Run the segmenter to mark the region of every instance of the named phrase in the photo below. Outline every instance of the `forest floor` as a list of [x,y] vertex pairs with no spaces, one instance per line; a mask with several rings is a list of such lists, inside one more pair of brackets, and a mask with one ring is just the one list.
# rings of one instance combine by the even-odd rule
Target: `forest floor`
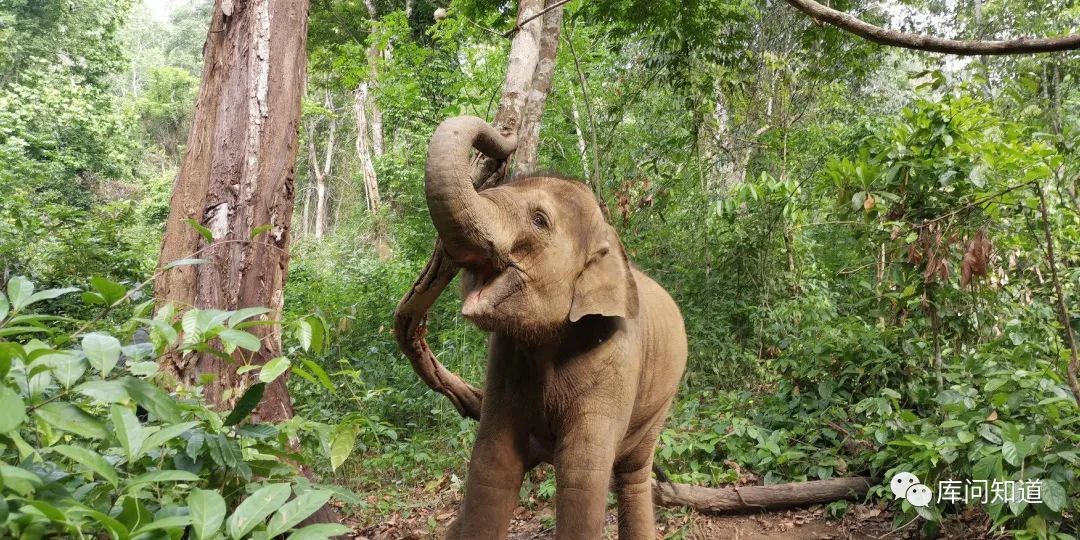
[[[852,505],[842,519],[827,519],[824,506],[754,514],[717,516],[677,509],[658,509],[658,532],[662,538],[754,540],[868,540],[909,538],[916,527],[905,527],[903,531],[892,531],[892,514],[874,505]],[[460,495],[458,490],[448,487],[436,492],[418,489],[403,500],[392,501],[398,510],[379,515],[366,514],[353,524],[357,540],[416,540],[442,538],[455,515]],[[529,506],[519,506],[510,527],[509,540],[545,540],[554,538],[554,509],[550,501],[529,500]],[[614,508],[609,508],[604,538],[614,539],[617,535]]]

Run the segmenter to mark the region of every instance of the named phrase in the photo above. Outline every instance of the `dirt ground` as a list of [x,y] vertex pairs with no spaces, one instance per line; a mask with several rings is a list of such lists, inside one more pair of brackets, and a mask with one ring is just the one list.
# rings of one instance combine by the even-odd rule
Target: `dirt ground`
[[[859,505],[853,507],[842,520],[826,520],[824,507],[732,516],[715,516],[692,512],[662,510],[658,512],[658,538],[678,538],[692,540],[718,539],[733,540],[870,540],[908,538],[906,531],[892,531],[891,516],[877,508]],[[397,513],[378,523],[358,524],[356,540],[415,540],[441,538],[455,514],[453,505],[444,499],[431,507],[419,507],[404,513]],[[533,509],[519,507],[510,528],[509,540],[545,540],[554,538],[554,514],[551,506],[545,504]],[[617,537],[614,512],[609,511],[605,538],[613,539]]]

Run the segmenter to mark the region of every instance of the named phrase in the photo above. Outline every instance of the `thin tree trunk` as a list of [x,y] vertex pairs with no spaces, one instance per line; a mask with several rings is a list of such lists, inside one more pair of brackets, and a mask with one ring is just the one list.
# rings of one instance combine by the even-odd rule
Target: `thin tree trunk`
[[542,115],[551,86],[556,64],[556,57],[563,17],[563,8],[561,4],[543,15],[539,54],[527,102],[525,106],[519,136],[515,167],[517,173],[526,175],[536,172]]
[[1063,327],[1063,338],[1070,354],[1070,359],[1067,365],[1066,374],[1067,381],[1077,403],[1080,404],[1080,382],[1078,382],[1078,371],[1080,371],[1080,358],[1068,308],[1069,302],[1058,275],[1056,260],[1054,241],[1049,219],[1044,188],[1040,183],[1035,186],[1039,190],[1040,204],[1039,209],[1041,214],[1043,229],[1046,245],[1046,256],[1051,275],[1051,279],[1055,292],[1059,320]]
[[307,237],[310,233],[310,229],[309,225],[310,221],[310,206],[312,190],[308,187],[303,193],[304,202],[302,216],[302,236]]
[[577,73],[582,94],[582,100],[585,107],[590,129],[590,135],[593,160],[592,175],[589,179],[590,185],[606,216],[608,208],[604,202],[600,181],[599,148],[597,140],[597,130],[588,91],[587,80],[581,67],[579,59],[574,47],[572,34],[567,39],[567,44],[573,58],[575,69]]
[[579,111],[575,99],[571,95],[571,107],[573,122],[577,139],[579,152],[583,169],[584,178],[590,178],[590,170],[588,162],[587,145],[582,131]]
[[371,150],[368,145],[366,108],[369,97],[368,82],[362,82],[354,94],[354,109],[356,120],[356,151],[360,164],[368,212],[377,212],[381,204],[380,196],[376,173],[373,163]]
[[[180,267],[164,273],[155,284],[155,298],[160,304],[169,303],[182,307],[233,309],[258,306],[270,307],[269,320],[280,320],[294,200],[294,183],[301,98],[303,94],[308,0],[253,0],[245,3],[217,2],[204,48],[204,66],[198,101],[186,151],[174,188],[158,268],[202,249],[200,257],[211,261],[206,265]],[[161,359],[162,368],[182,383],[197,384],[205,373],[214,377],[205,387],[205,399],[225,410],[256,381],[253,371],[238,375],[235,367],[248,363],[261,364],[281,354],[280,327],[269,325],[249,329],[263,340],[263,349],[249,357],[236,353],[233,362],[205,353],[182,355],[174,351]],[[280,421],[292,417],[292,406],[283,375],[268,386],[255,415],[262,421]],[[198,231],[185,222],[191,218],[211,230],[216,243],[209,245]],[[269,224],[271,229],[251,240],[252,229]]]
[[[419,277],[400,302],[395,314],[395,336],[399,345],[420,377],[430,388],[445,395],[463,416],[479,419],[482,392],[445,368],[437,359],[428,346],[425,339],[428,310],[459,270],[443,252],[441,242],[436,241],[433,255]],[[541,22],[534,20],[523,25],[512,41],[506,77],[498,111],[493,125],[505,135],[517,134],[531,83],[539,57]],[[502,178],[500,163],[496,160],[479,160],[473,176],[474,185],[482,189],[498,183]],[[540,0],[520,0],[518,19],[519,24],[541,11],[544,3]]]

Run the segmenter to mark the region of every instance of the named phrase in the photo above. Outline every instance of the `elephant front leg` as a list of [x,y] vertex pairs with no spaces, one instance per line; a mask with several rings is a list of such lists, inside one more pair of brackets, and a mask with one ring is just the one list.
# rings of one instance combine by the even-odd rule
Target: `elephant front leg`
[[477,540],[506,538],[510,520],[518,503],[519,493],[526,466],[521,444],[513,435],[509,425],[485,426],[485,419],[481,422],[468,469],[464,498],[459,509],[459,514],[447,533],[447,539]]
[[556,497],[556,540],[594,540],[602,537],[607,498],[616,448],[615,426],[612,419],[597,415],[583,415],[575,425],[563,434],[554,456],[557,486]]

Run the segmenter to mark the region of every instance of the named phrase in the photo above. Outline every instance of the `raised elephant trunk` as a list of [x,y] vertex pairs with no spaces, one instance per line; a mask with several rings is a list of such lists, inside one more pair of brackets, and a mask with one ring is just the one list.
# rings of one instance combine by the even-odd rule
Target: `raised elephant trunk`
[[444,120],[436,130],[430,141],[425,174],[426,198],[432,221],[442,240],[447,254],[458,263],[466,263],[474,259],[491,257],[490,249],[498,210],[492,202],[477,193],[471,181],[472,166],[471,153],[474,148],[489,157],[502,160],[506,158],[516,149],[517,141],[515,137],[504,137],[481,118],[470,116],[461,116]]

